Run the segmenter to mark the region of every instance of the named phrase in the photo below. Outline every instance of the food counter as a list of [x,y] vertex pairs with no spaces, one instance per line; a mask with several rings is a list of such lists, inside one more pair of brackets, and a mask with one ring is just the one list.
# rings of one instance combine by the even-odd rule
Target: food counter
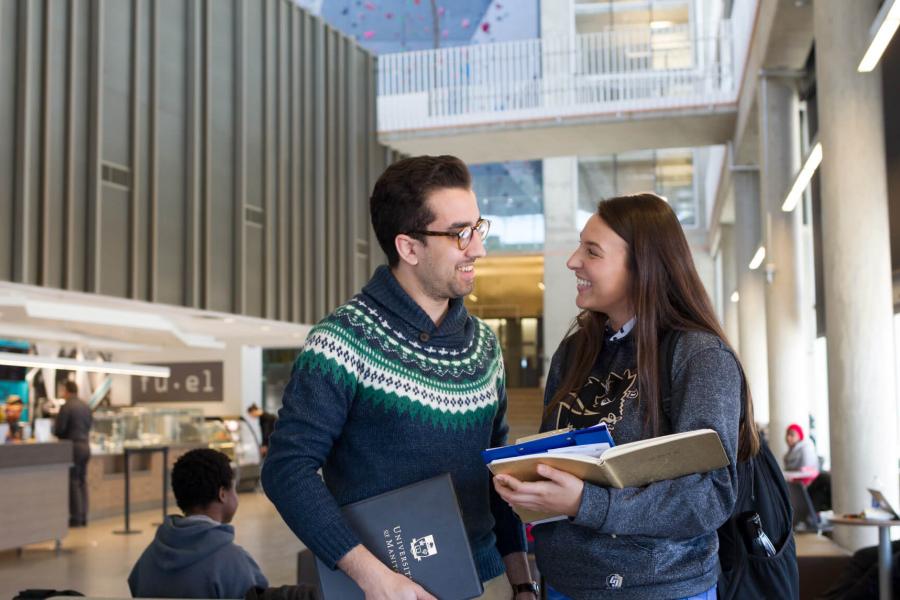
[[0,504],[3,508],[0,512],[0,550],[22,547],[28,544],[53,540],[59,541],[67,535],[69,514],[68,496],[69,471],[73,457],[72,443],[68,441],[15,444],[0,444]]
[[[94,423],[91,433],[92,456],[87,472],[89,520],[123,514],[124,508],[125,449],[153,446],[168,446],[168,473],[179,457],[192,448],[209,447],[222,451],[231,459],[241,490],[255,486],[259,471],[259,447],[256,439],[246,422],[238,417],[205,417],[196,409],[160,409],[148,407],[128,407],[120,410],[97,411],[94,416]],[[160,507],[163,453],[135,453],[130,456],[130,499],[132,512]],[[179,511],[170,488],[168,503],[170,513]],[[246,485],[240,486],[241,479],[246,480]]]

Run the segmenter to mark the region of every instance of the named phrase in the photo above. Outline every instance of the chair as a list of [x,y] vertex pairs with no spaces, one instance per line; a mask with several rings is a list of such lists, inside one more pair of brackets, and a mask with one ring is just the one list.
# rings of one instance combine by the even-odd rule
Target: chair
[[831,531],[831,526],[820,518],[818,513],[815,509],[805,486],[798,482],[790,482],[788,485],[791,503],[793,508],[793,527],[795,531],[814,531],[820,534],[827,531]]

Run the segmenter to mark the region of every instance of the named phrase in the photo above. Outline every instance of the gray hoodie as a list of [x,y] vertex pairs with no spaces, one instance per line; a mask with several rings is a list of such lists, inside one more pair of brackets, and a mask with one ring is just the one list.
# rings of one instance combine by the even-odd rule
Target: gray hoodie
[[234,529],[231,525],[218,523],[210,519],[169,516],[157,530],[154,540],[145,550],[135,565],[128,579],[129,588],[133,597],[177,598],[243,598],[251,587],[268,587],[268,582],[251,556],[242,548],[234,543]]
[[[575,600],[600,598],[672,600],[700,593],[716,585],[719,570],[717,528],[730,517],[738,490],[735,466],[742,377],[734,356],[716,336],[698,331],[681,334],[672,355],[670,422],[664,418],[662,434],[708,428],[718,431],[731,465],[703,475],[691,475],[638,488],[614,489],[586,483],[577,517],[534,527],[537,565],[551,587]],[[617,445],[642,439],[642,415],[639,406],[634,335],[630,334],[623,339],[606,342],[588,381],[575,399],[544,421],[543,430],[568,425],[579,426],[607,422]],[[553,357],[547,383],[545,400],[549,401],[559,385],[565,361],[565,340]]]

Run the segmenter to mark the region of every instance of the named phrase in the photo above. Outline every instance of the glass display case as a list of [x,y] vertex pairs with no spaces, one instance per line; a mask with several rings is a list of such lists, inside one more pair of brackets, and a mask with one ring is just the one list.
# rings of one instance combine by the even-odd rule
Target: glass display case
[[239,416],[207,417],[205,423],[205,436],[209,446],[226,454],[234,465],[237,476],[238,490],[251,489],[256,486],[260,471],[261,455],[259,441],[249,422]]
[[90,437],[92,452],[96,454],[112,454],[121,453],[123,449],[156,445],[177,444],[202,444],[207,441],[202,412],[198,409],[185,409],[134,407],[125,407],[118,409],[96,411]]

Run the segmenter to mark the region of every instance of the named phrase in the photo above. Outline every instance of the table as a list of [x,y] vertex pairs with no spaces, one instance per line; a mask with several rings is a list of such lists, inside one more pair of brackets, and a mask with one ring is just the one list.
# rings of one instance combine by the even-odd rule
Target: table
[[890,527],[900,526],[900,520],[882,520],[846,517],[836,517],[830,517],[829,522],[837,525],[868,526],[878,527],[879,531],[878,563],[879,579],[879,598],[893,598],[891,576],[892,561]]
[[126,535],[140,533],[140,530],[131,529],[130,524],[130,458],[132,454],[146,454],[156,452],[161,452],[163,456],[162,467],[162,520],[165,521],[167,511],[168,489],[168,460],[169,446],[143,446],[145,447],[124,448],[124,466],[125,470],[124,483],[124,515],[125,527],[121,530],[115,530],[113,534],[122,534]]

